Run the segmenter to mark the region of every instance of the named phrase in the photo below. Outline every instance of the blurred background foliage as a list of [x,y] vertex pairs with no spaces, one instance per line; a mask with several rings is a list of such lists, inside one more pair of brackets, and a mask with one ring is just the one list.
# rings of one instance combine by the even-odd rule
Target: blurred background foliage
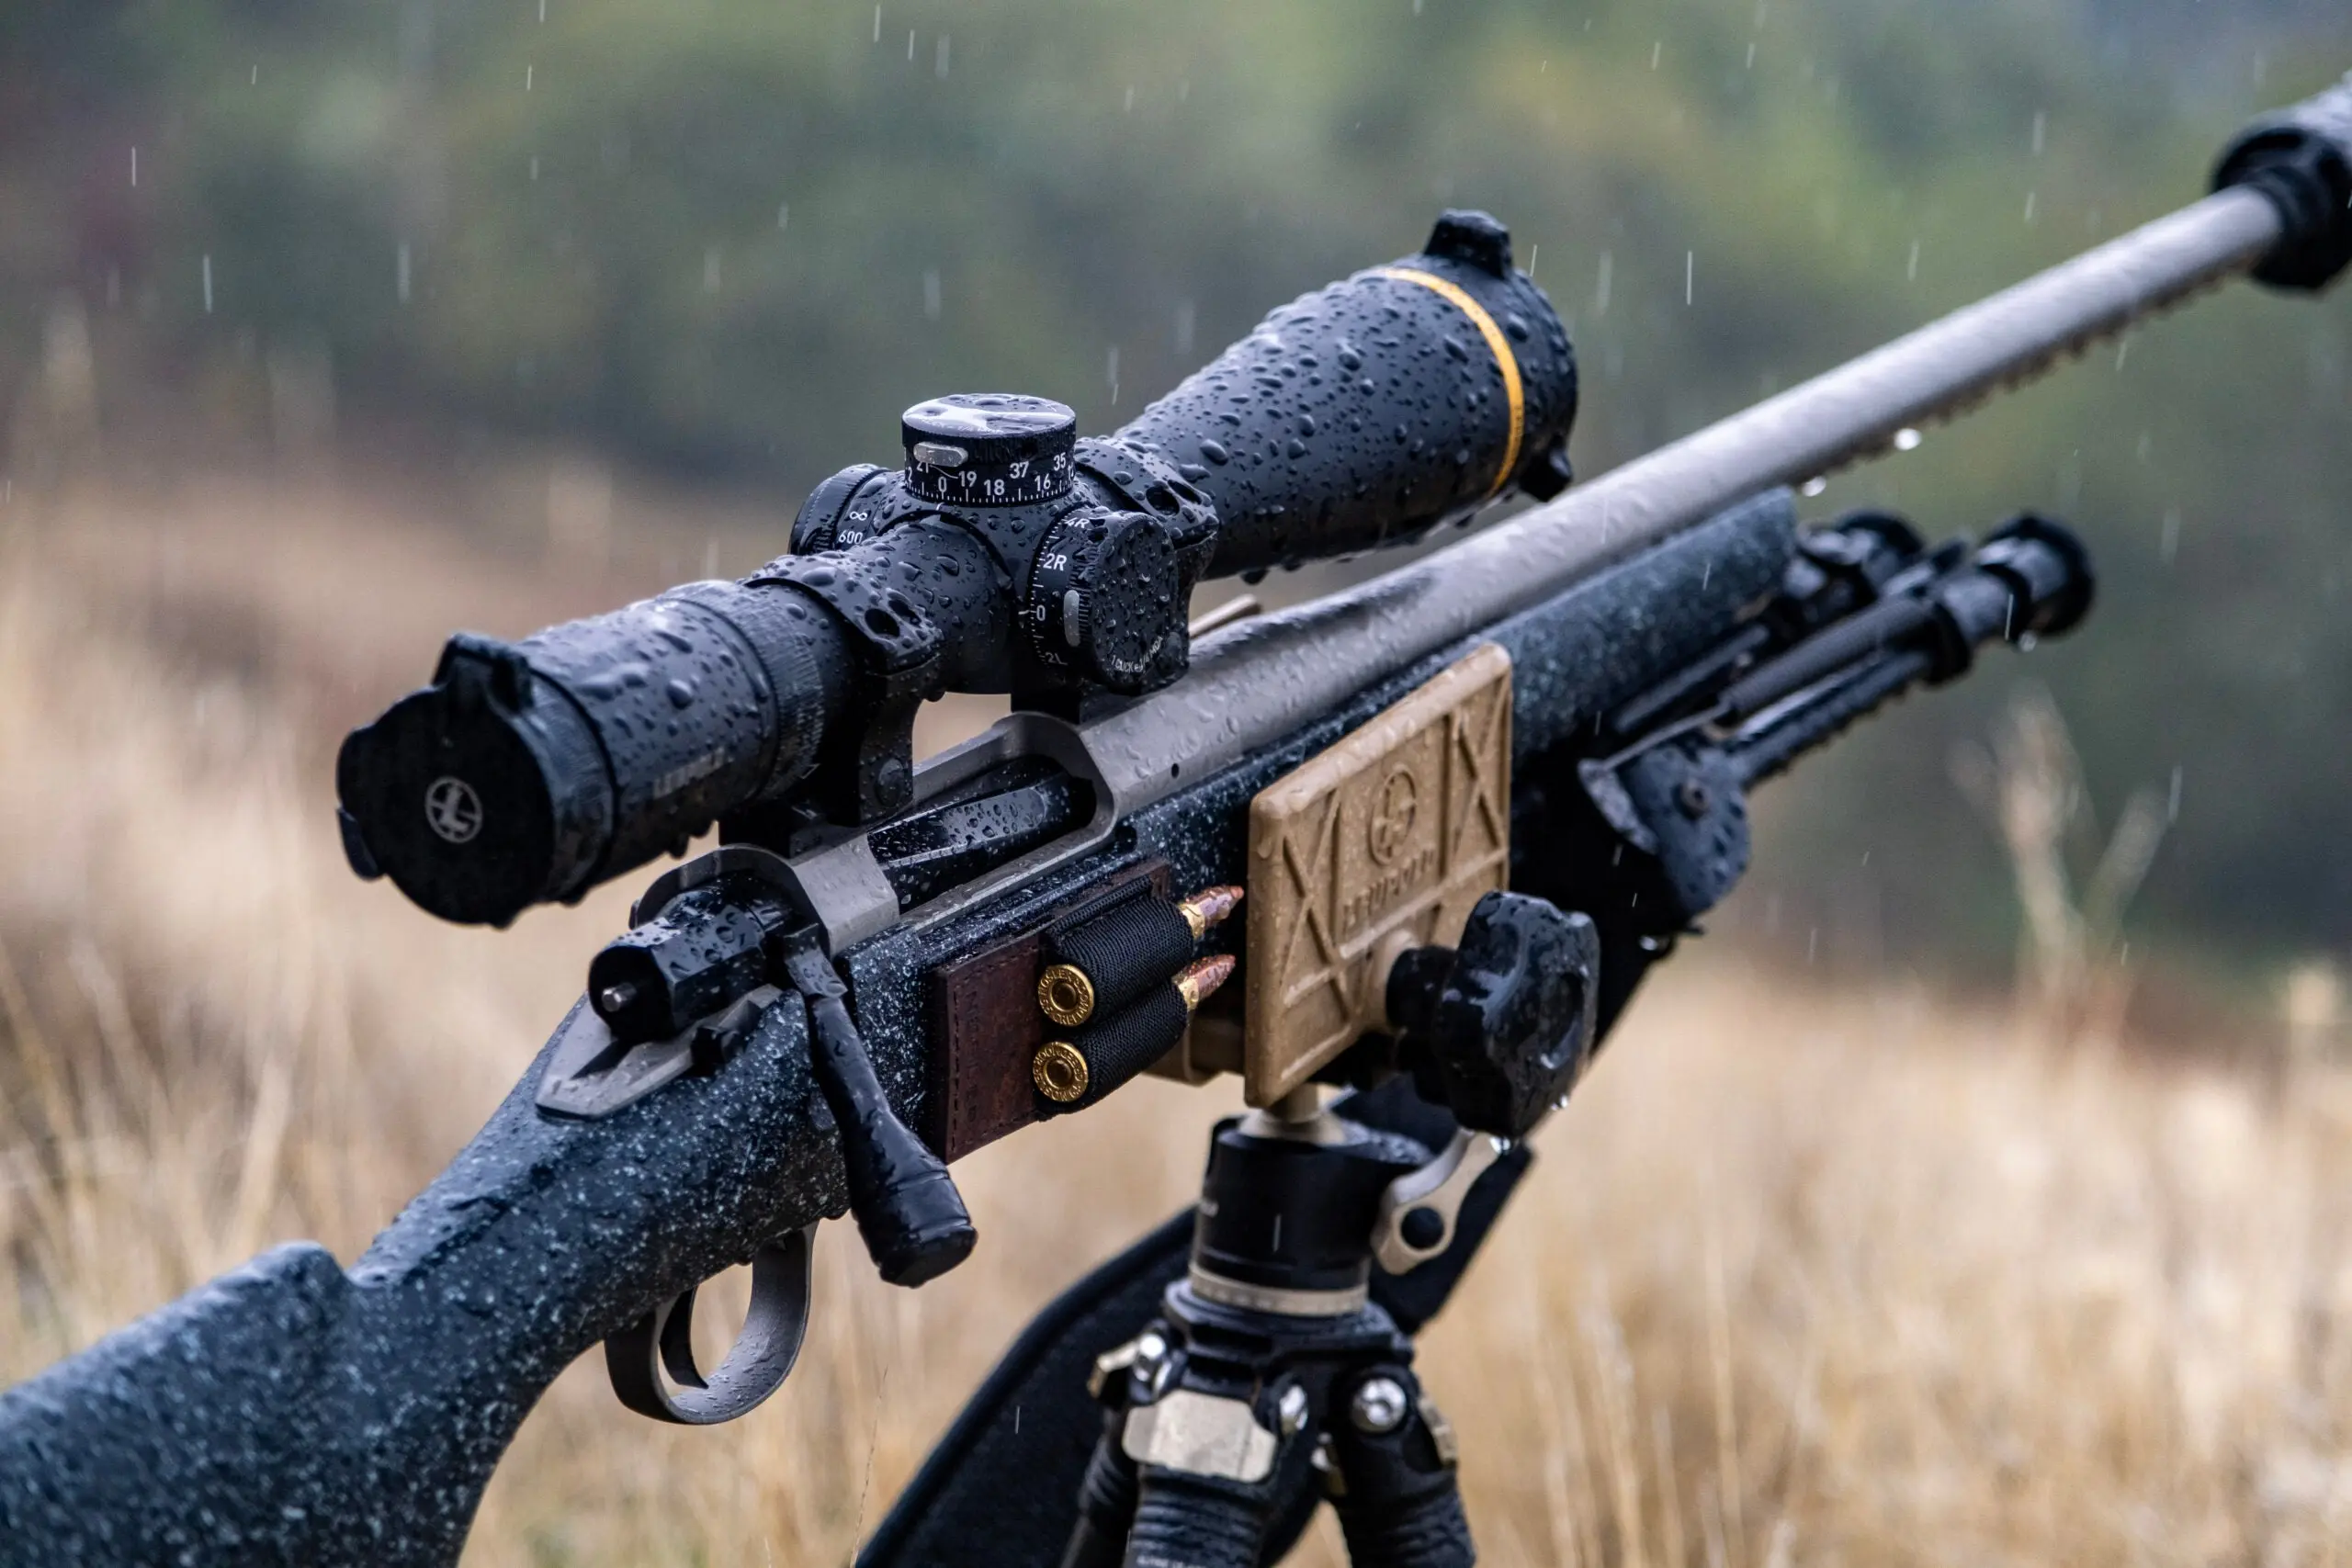
[[[997,387],[1057,395],[1110,427],[1293,294],[1415,247],[1442,206],[1489,208],[1570,322],[1588,378],[1577,462],[1591,474],[2191,197],[2233,126],[2352,65],[2352,16],[2335,0],[1406,0],[1267,6],[1217,0],[27,0],[0,11],[0,414],[10,484],[35,484],[80,431],[117,462],[233,462],[322,405],[346,446],[397,433],[412,457],[541,443],[791,508],[812,481],[849,460],[890,458],[899,408],[940,389]],[[2236,288],[1950,429],[1905,457],[1835,478],[1815,510],[1895,503],[1934,532],[1978,531],[2023,506],[2078,521],[2102,561],[2102,605],[2086,633],[2024,667],[2052,689],[2082,755],[2087,837],[2136,788],[2161,798],[2168,827],[2139,910],[2146,942],[2220,961],[2352,942],[2352,626],[2343,586],[2352,546],[2352,318],[2343,293],[2314,306]],[[1755,882],[1727,922],[1814,957],[1973,968],[2006,957],[2014,907],[1996,838],[1955,782],[2022,675],[2006,658],[1989,678],[1897,713],[1777,792]]]

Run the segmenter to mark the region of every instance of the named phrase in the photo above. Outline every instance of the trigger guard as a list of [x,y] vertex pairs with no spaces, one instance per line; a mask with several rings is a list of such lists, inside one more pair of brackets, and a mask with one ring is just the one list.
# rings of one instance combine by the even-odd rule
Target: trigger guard
[[631,1411],[674,1425],[714,1425],[735,1419],[759,1405],[779,1388],[797,1361],[809,1315],[813,1224],[761,1247],[752,1259],[752,1298],[742,1329],[720,1364],[706,1375],[695,1365],[690,1339],[695,1286],[662,1303],[605,1343],[607,1373],[616,1394]]

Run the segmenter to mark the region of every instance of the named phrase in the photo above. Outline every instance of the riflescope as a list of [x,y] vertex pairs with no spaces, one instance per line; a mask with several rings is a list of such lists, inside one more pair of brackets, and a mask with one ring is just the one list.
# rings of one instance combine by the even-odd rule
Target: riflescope
[[534,902],[573,897],[709,828],[779,849],[795,829],[878,822],[912,803],[912,716],[922,701],[946,692],[1011,693],[1015,707],[1057,714],[1166,686],[1188,668],[1187,601],[1196,582],[1409,541],[1513,491],[1547,499],[1569,482],[1566,444],[1577,402],[1573,349],[1548,299],[1511,262],[1508,231],[1483,212],[1447,212],[1421,253],[1329,286],[1284,307],[1109,438],[1080,438],[1071,409],[1046,399],[1003,394],[939,396],[905,412],[903,468],[854,466],[822,482],[801,507],[786,554],[741,581],[695,581],[612,613],[552,627],[512,644],[465,633],[449,639],[431,682],[347,738],[337,764],[345,845],[362,874],[383,874],[426,909],[453,920],[503,924]]

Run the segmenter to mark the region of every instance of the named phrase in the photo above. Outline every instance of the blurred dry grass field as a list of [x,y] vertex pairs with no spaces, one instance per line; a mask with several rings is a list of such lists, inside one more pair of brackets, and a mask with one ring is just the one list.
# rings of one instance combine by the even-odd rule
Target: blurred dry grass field
[[[1423,1353],[1427,1381],[1461,1431],[1471,1517],[1487,1562],[1768,1567],[1804,1562],[2333,1563],[2352,1524],[2352,1089],[2325,1058],[2326,1006],[2305,1007],[2302,1043],[2167,1055],[1908,992],[1822,992],[1702,950],[1661,973],[1570,1110],[1541,1134],[1538,1169]],[[344,870],[329,820],[328,757],[344,727],[424,674],[453,626],[512,633],[762,553],[761,518],[713,518],[704,559],[670,559],[586,480],[558,472],[547,523],[465,533],[325,480],[19,499],[0,516],[0,1382],[22,1377],[278,1238],[318,1236],[347,1258],[468,1138],[562,1011],[594,946],[621,924],[628,883],[497,934],[445,928]],[[843,1227],[827,1227],[811,1343],[786,1390],[743,1423],[706,1432],[658,1427],[619,1409],[592,1358],[557,1384],[492,1487],[466,1561],[476,1565],[841,1562],[1030,1310],[1189,1195],[1207,1125],[1233,1096],[1143,1081],[1100,1111],[991,1147],[961,1171],[984,1239],[967,1268],[917,1294],[879,1286]],[[1341,1561],[1327,1517],[1296,1561]]]

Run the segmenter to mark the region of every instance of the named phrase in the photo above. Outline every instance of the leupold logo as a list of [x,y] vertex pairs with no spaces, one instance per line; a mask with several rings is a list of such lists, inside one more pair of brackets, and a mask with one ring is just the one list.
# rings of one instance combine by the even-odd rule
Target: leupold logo
[[483,809],[476,791],[463,779],[446,775],[432,782],[425,794],[424,802],[426,819],[436,835],[454,845],[467,842],[478,834],[483,820]]
[[1410,837],[1418,814],[1418,784],[1409,771],[1401,768],[1392,773],[1383,784],[1368,823],[1368,848],[1374,862],[1385,865],[1393,863]]

